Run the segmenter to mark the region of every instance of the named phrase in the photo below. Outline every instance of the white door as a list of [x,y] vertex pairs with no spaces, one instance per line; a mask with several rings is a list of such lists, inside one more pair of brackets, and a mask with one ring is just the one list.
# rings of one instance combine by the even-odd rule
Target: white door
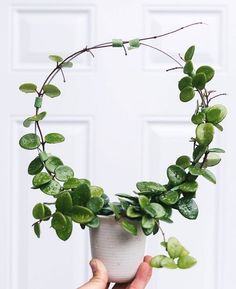
[[[235,283],[234,264],[236,253],[234,245],[236,241],[234,212],[235,196],[232,181],[235,177],[233,170],[235,138],[231,131],[235,131],[234,117],[236,104],[233,95],[235,56],[235,5],[233,1],[172,1],[148,1],[142,0],[120,1],[65,1],[7,0],[0,3],[1,59],[1,120],[0,124],[1,138],[1,191],[0,289],[16,289],[69,288],[74,289],[88,279],[89,246],[87,233],[75,227],[71,239],[64,243],[55,236],[54,232],[45,226],[40,240],[36,239],[32,231],[31,209],[34,203],[47,199],[40,193],[30,189],[32,179],[27,174],[27,167],[35,153],[21,150],[18,146],[19,137],[28,130],[22,127],[22,120],[33,113],[33,97],[18,92],[18,85],[26,81],[41,84],[54,64],[47,59],[48,54],[58,54],[64,56],[85,47],[119,38],[126,40],[133,38],[152,36],[201,20],[209,25],[196,26],[148,43],[176,56],[192,44],[196,44],[197,55],[196,64],[209,64],[217,69],[213,88],[221,92],[228,92],[230,96],[219,99],[230,108],[230,115],[225,123],[225,131],[217,137],[216,144],[226,148],[227,152],[216,172],[218,182],[216,186],[201,180],[197,199],[200,209],[198,221],[187,221],[176,214],[173,225],[162,224],[167,236],[173,235],[180,239],[198,260],[198,265],[192,269],[184,271],[156,270],[148,288],[215,289],[232,288]],[[110,48],[94,51],[95,59],[89,53],[77,59],[73,69],[66,72],[66,83],[58,76],[55,82],[62,89],[62,95],[55,99],[45,99],[44,106],[49,114],[43,126],[43,132],[60,132],[66,136],[66,143],[50,147],[52,152],[60,156],[66,163],[74,168],[76,175],[90,179],[93,183],[102,186],[113,199],[115,193],[132,192],[138,180],[156,180],[165,183],[167,166],[175,161],[179,155],[191,152],[191,145],[188,141],[195,131],[189,120],[194,109],[194,104],[179,103],[177,82],[183,74],[176,70],[166,74],[165,69],[176,66],[171,60],[156,51],[143,47],[129,52],[127,57],[122,49]],[[148,239],[147,254],[161,254],[160,245],[161,237]]]

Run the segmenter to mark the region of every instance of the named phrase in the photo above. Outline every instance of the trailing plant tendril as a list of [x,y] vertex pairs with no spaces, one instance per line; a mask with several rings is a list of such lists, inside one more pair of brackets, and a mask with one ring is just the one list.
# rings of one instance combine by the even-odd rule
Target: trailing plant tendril
[[[195,46],[189,47],[183,57],[179,55],[181,62],[167,52],[142,41],[155,39],[169,35],[202,22],[197,22],[163,34],[139,39],[138,38],[125,41],[121,39],[114,39],[110,42],[106,42],[93,46],[84,48],[70,55],[64,59],[56,54],[48,57],[57,64],[47,76],[42,86],[38,89],[35,83],[23,83],[19,88],[22,92],[36,94],[35,103],[35,115],[29,117],[23,121],[24,127],[30,127],[34,122],[34,133],[29,133],[22,136],[19,141],[20,146],[27,150],[37,150],[38,154],[35,159],[31,161],[28,167],[28,172],[32,177],[33,189],[39,189],[44,193],[53,197],[55,201],[35,204],[32,212],[33,216],[37,221],[32,225],[36,236],[40,237],[42,223],[50,221],[52,227],[60,239],[65,241],[70,238],[75,222],[83,229],[87,227],[94,229],[99,227],[99,215],[114,215],[117,221],[123,229],[133,235],[137,235],[139,225],[145,235],[156,235],[159,230],[163,238],[162,244],[169,255],[158,255],[152,259],[151,266],[158,268],[164,267],[172,269],[179,268],[183,269],[192,267],[196,261],[176,238],[172,237],[166,240],[164,232],[159,222],[172,223],[172,211],[176,210],[187,219],[194,220],[198,217],[198,207],[195,201],[198,184],[196,180],[200,176],[215,184],[216,180],[214,174],[207,168],[217,165],[221,160],[220,153],[224,153],[224,149],[211,147],[210,146],[214,138],[215,129],[223,131],[221,123],[226,116],[227,110],[225,106],[221,104],[210,105],[211,100],[227,94],[223,93],[216,94],[216,90],[208,90],[207,86],[214,76],[215,72],[212,67],[205,65],[195,68],[192,60],[195,52]],[[47,146],[51,144],[60,143],[66,139],[59,133],[51,133],[44,135],[40,124],[46,116],[46,111],[40,112],[44,95],[51,98],[58,97],[61,93],[58,87],[51,83],[59,71],[64,83],[66,79],[64,69],[73,67],[73,60],[85,52],[95,57],[93,50],[111,47],[116,48],[122,48],[126,56],[130,50],[139,48],[141,46],[151,48],[165,55],[179,65],[166,71],[182,69],[184,74],[178,83],[180,101],[187,102],[197,98],[195,111],[191,118],[192,123],[196,126],[195,135],[189,139],[193,144],[193,152],[192,156],[183,155],[177,158],[176,162],[167,168],[168,183],[162,184],[151,181],[139,181],[136,185],[137,191],[133,191],[134,195],[124,194],[117,194],[119,202],[111,202],[101,187],[91,185],[89,180],[75,177],[73,169],[63,163],[60,158],[47,152]],[[55,205],[55,211],[51,210]]]

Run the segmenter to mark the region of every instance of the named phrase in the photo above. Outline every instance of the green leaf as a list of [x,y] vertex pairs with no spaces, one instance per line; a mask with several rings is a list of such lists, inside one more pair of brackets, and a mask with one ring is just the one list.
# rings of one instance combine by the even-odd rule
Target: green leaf
[[28,174],[31,175],[35,175],[39,173],[43,170],[44,166],[43,162],[40,159],[38,155],[34,160],[31,161],[28,167]]
[[160,201],[167,205],[171,205],[176,203],[179,199],[180,195],[178,191],[174,190],[176,191],[173,191],[171,190],[166,192],[160,196]]
[[164,208],[161,204],[155,203],[151,203],[150,206],[154,209],[155,213],[155,218],[159,218],[158,219],[164,216],[165,216],[166,213]]
[[67,213],[71,211],[72,209],[73,204],[72,203],[72,198],[69,192],[63,192],[63,193],[59,195],[56,201],[56,209],[61,212],[63,213]]
[[198,214],[198,209],[197,205],[194,200],[189,198],[184,197],[179,200],[177,205],[178,207],[179,212],[186,218],[188,219],[192,219],[192,220],[197,218]]
[[62,165],[58,166],[55,170],[55,174],[56,178],[60,181],[64,181],[64,182],[68,180],[70,178],[74,176],[74,172],[69,166]]
[[19,145],[23,148],[28,150],[32,150],[38,148],[40,145],[40,140],[39,136],[33,133],[28,133],[30,134],[27,134],[21,137],[19,141]]
[[186,87],[181,90],[181,91],[179,96],[181,101],[183,102],[187,102],[191,100],[192,100],[195,95],[195,92],[193,88],[189,86]]
[[95,213],[99,212],[103,207],[104,206],[104,202],[103,198],[99,197],[93,197],[88,201],[87,206],[88,208]]
[[66,229],[67,222],[66,218],[62,213],[57,211],[57,212],[54,213],[52,218],[51,225],[55,230],[57,230],[62,231]]
[[180,156],[176,161],[176,165],[177,165],[183,168],[184,169],[188,168],[191,164],[191,160],[189,156],[183,155],[184,156]]
[[140,195],[138,199],[139,203],[141,208],[143,209],[147,206],[151,204],[150,203],[149,198],[143,195]]
[[180,91],[184,89],[186,87],[192,87],[192,77],[188,76],[186,76],[182,78],[178,83],[178,87]]
[[59,238],[64,241],[68,240],[71,235],[73,227],[72,221],[70,217],[69,216],[65,216],[66,220],[66,226],[64,230],[56,230],[56,233]]
[[213,183],[214,184],[216,184],[216,178],[214,174],[210,171],[207,169],[202,169],[202,173],[201,175],[209,181]]
[[71,194],[73,203],[73,205],[77,205],[86,206],[87,203],[91,197],[91,194],[89,186],[85,183],[81,183],[76,189],[75,188]]
[[199,144],[202,145],[206,146],[210,144],[212,141],[214,137],[214,126],[210,123],[203,123],[199,125],[198,125],[196,129],[196,139]]
[[71,177],[73,178],[70,178],[65,182],[63,187],[65,188],[63,189],[74,189],[78,187],[79,185],[83,183],[82,181],[77,178]]
[[110,203],[110,206],[117,219],[119,219],[121,215],[121,211],[122,209],[121,205],[117,202],[114,202]]
[[34,232],[39,239],[40,237],[40,223],[35,223],[34,226]]
[[40,190],[46,194],[48,195],[52,195],[55,196],[59,194],[61,189],[61,188],[60,184],[56,181],[55,180],[51,180],[50,182],[44,185],[40,186]]
[[145,212],[146,213],[153,218],[157,217],[156,216],[156,211],[151,205],[151,204],[148,205],[143,208],[143,209]]
[[167,257],[164,255],[158,255],[154,257],[153,257],[150,262],[150,266],[156,268],[162,268],[161,261],[165,258]]
[[141,223],[143,228],[148,229],[153,229],[153,228],[155,224],[155,219],[153,219],[153,218],[146,215],[145,214],[142,218],[142,222]]
[[45,142],[51,144],[59,143],[64,142],[65,139],[64,136],[58,133],[49,133],[51,134],[47,134],[45,137]]
[[99,218],[96,216],[92,221],[85,225],[88,226],[90,228],[94,229],[99,227],[100,223]]
[[192,174],[190,175],[197,176],[198,176],[202,174],[202,169],[200,165],[201,164],[197,164],[194,166],[190,166],[189,168],[189,172]]
[[63,58],[61,56],[55,55],[49,55],[49,59],[53,61],[58,63],[63,61]]
[[194,149],[193,154],[193,158],[194,162],[198,162],[205,153],[207,150],[207,146],[205,145],[199,145]]
[[52,176],[45,172],[41,172],[37,174],[33,177],[32,183],[35,188],[38,188],[45,184],[46,184],[52,180]]
[[73,221],[77,223],[84,224],[91,222],[94,218],[95,217],[92,211],[87,208],[80,206],[77,205],[73,207],[71,216]]
[[168,257],[166,257],[162,259],[161,262],[161,266],[169,269],[176,269],[177,267],[177,266],[174,261],[174,260]]
[[204,122],[205,120],[205,113],[201,112],[197,112],[199,113],[193,115],[191,119],[192,123],[196,124],[200,124]]
[[206,77],[204,73],[197,73],[193,78],[193,86],[198,89],[201,90],[203,90],[205,87],[207,81]]
[[124,220],[120,223],[122,227],[122,228],[129,233],[130,233],[135,236],[137,235],[137,229],[135,225],[125,220]]
[[207,151],[209,152],[222,153],[226,153],[224,152],[226,151],[220,148],[212,148]]
[[146,192],[154,192],[156,193],[161,192],[165,192],[166,190],[166,188],[160,184],[155,182],[150,181],[146,182],[148,181],[144,181],[136,183],[136,186],[137,188],[141,193]]
[[54,173],[56,168],[61,165],[63,165],[63,163],[60,158],[59,158],[55,156],[49,156],[46,162],[45,161],[45,166],[49,171]]
[[184,169],[179,166],[175,165],[172,165],[167,168],[167,175],[170,182],[175,186],[179,185],[180,184],[185,181],[186,175],[186,173]]
[[195,181],[191,182],[185,182],[180,185],[180,187],[179,187],[182,192],[196,192],[198,187],[198,183]]
[[73,67],[73,63],[69,61],[68,62],[64,62],[63,64],[60,65],[64,68],[69,68]]
[[51,216],[51,211],[49,207],[44,204],[45,211],[44,218],[45,221],[49,220]]
[[206,77],[206,81],[208,82],[214,77],[214,73],[215,73],[214,69],[209,66],[205,66],[207,65],[203,66],[202,66],[197,69],[196,74],[203,73],[204,73]]
[[100,197],[102,196],[104,192],[103,188],[96,186],[90,186],[90,189],[92,197]]
[[187,61],[192,60],[193,55],[194,55],[195,48],[194,44],[193,46],[189,47],[186,52],[184,56],[184,60]]
[[32,213],[32,214],[35,219],[43,219],[45,215],[45,208],[43,204],[41,203],[36,204],[33,208]]
[[130,205],[129,206],[127,209],[126,214],[129,218],[136,218],[141,217],[140,211],[139,213],[134,206]]
[[28,119],[31,121],[40,121],[44,119],[47,114],[45,110],[44,112],[42,112],[33,116],[29,117]]
[[47,85],[44,85],[43,89],[45,94],[50,97],[52,98],[55,97],[59,96],[61,93],[59,89],[54,85],[50,84],[45,84]]
[[184,66],[183,72],[186,74],[191,75],[193,71],[193,64],[191,60],[188,60]]
[[48,158],[49,156],[46,151],[41,151],[39,154],[39,156],[40,160],[44,163]]
[[196,259],[188,255],[181,257],[178,259],[178,263],[177,264],[180,269],[185,269],[190,268],[196,264],[197,263]]
[[37,89],[37,86],[35,84],[31,83],[25,83],[21,85],[20,84],[19,90],[20,90],[25,93],[35,93]]
[[180,257],[182,252],[183,248],[182,244],[174,237],[170,237],[168,240],[167,245],[167,250],[170,257],[174,259]]
[[219,123],[226,117],[227,113],[227,109],[224,105],[220,104],[218,104],[208,108],[206,112],[207,121],[213,123],[213,124],[217,124]]
[[204,165],[205,167],[209,167],[217,165],[221,160],[221,158],[218,154],[214,153],[209,153],[207,156],[207,158]]

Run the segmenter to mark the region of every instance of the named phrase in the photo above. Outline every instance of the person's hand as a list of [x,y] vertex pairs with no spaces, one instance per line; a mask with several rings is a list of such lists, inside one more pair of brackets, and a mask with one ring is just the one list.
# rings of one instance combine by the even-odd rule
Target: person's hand
[[[141,263],[133,280],[127,283],[117,284],[114,285],[113,289],[144,289],[149,281],[151,277],[152,273],[152,269],[149,264],[149,262],[151,258],[150,256],[145,256],[143,262]],[[90,263],[91,268],[93,273],[93,277],[85,284],[78,288],[79,289],[106,289],[109,287],[107,271],[104,265],[101,261],[97,259],[93,259]]]

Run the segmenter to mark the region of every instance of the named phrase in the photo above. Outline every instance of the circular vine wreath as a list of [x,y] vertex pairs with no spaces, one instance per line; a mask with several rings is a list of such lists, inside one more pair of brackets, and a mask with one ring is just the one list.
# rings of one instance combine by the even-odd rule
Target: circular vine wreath
[[[34,189],[39,189],[44,193],[53,197],[55,202],[37,203],[32,210],[33,217],[37,220],[33,225],[35,234],[40,238],[40,225],[44,222],[51,221],[51,226],[61,240],[67,240],[72,234],[73,222],[79,224],[82,229],[88,228],[96,228],[100,225],[98,215],[108,216],[114,214],[117,221],[125,230],[133,235],[137,235],[137,224],[141,225],[144,235],[155,235],[160,229],[164,241],[161,243],[168,253],[168,256],[162,255],[155,256],[150,263],[152,267],[181,268],[190,268],[197,262],[176,238],[172,237],[166,240],[160,222],[172,223],[171,215],[173,209],[178,211],[186,218],[192,220],[196,219],[198,215],[198,208],[194,199],[198,188],[197,177],[202,176],[212,183],[216,183],[216,179],[213,173],[207,168],[218,164],[221,159],[219,155],[225,151],[220,148],[209,148],[213,140],[215,127],[222,132],[223,128],[220,124],[227,114],[227,108],[221,104],[210,105],[212,100],[223,94],[216,94],[216,90],[208,90],[206,86],[214,76],[214,69],[206,64],[195,69],[192,60],[196,46],[189,47],[179,61],[161,49],[144,43],[144,41],[165,36],[202,22],[198,22],[180,28],[161,35],[139,39],[138,38],[127,41],[117,39],[91,47],[86,47],[65,58],[55,55],[50,55],[49,58],[57,64],[49,74],[39,90],[34,83],[24,83],[18,88],[25,93],[36,93],[35,104],[36,111],[34,115],[24,120],[23,125],[28,128],[34,122],[34,132],[22,136],[19,141],[21,147],[28,150],[37,150],[38,156],[28,165],[28,173],[33,176],[32,183]],[[120,202],[111,202],[101,187],[91,185],[89,180],[75,177],[72,168],[64,164],[59,157],[49,154],[46,149],[46,145],[64,142],[64,136],[58,133],[50,133],[44,136],[41,128],[40,123],[46,116],[46,111],[40,112],[44,95],[53,98],[60,95],[60,89],[51,83],[59,71],[65,82],[64,68],[69,68],[73,66],[72,60],[84,53],[89,53],[94,57],[93,50],[108,47],[122,47],[127,56],[126,45],[129,45],[128,50],[134,49],[144,45],[163,53],[174,61],[178,66],[167,70],[182,69],[185,76],[180,79],[178,86],[180,92],[179,97],[182,102],[192,101],[196,94],[199,96],[196,107],[191,119],[192,123],[196,125],[195,136],[190,139],[193,144],[193,153],[191,157],[184,155],[177,158],[176,162],[167,168],[168,184],[161,184],[151,181],[137,181],[135,195],[123,194],[117,194]],[[54,212],[48,207],[55,206]]]

